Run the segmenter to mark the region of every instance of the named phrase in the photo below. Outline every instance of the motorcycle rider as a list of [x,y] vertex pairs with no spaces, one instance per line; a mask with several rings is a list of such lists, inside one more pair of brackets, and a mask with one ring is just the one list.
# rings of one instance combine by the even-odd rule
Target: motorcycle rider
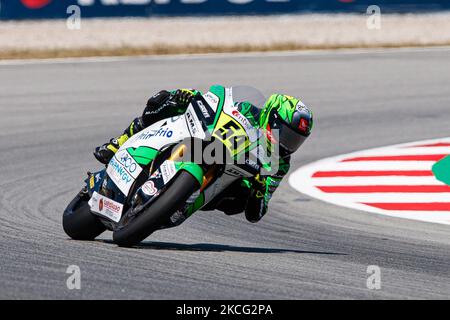
[[[261,109],[244,102],[236,104],[239,110],[249,121],[265,131],[267,138],[270,142],[279,144],[279,154],[278,171],[268,176],[257,175],[252,179],[243,178],[232,184],[200,210],[219,210],[228,215],[232,215],[244,212],[247,220],[251,222],[257,222],[267,213],[269,201],[283,178],[287,173],[290,167],[290,155],[298,149],[310,134],[313,126],[313,114],[300,100],[290,96],[279,94],[272,94]],[[95,149],[94,154],[97,160],[106,165],[118,150],[129,138],[145,128],[161,120],[183,114],[186,110],[194,96],[201,93],[197,90],[187,89],[180,89],[171,91],[162,90],[148,99],[143,115],[134,119],[121,136],[112,139],[107,143]],[[175,220],[171,220],[164,228],[179,225],[196,210],[190,210],[181,214]],[[278,142],[271,133],[274,129],[279,130]]]

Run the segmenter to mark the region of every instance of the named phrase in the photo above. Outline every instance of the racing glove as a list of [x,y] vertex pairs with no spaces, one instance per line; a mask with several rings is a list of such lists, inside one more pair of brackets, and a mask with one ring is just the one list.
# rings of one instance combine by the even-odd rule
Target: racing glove
[[245,211],[245,215],[247,220],[254,223],[258,221],[266,214],[268,207],[268,203],[271,197],[271,194],[266,192],[267,188],[267,178],[262,177],[258,175],[252,179],[250,183],[251,187],[251,191],[250,194]]
[[195,90],[185,89],[177,89],[173,95],[172,100],[176,102],[179,106],[186,108],[190,103],[193,97],[195,96],[196,92]]
[[160,120],[176,116],[184,113],[192,99],[196,95],[198,91],[186,89],[177,89],[179,90],[169,91],[163,90],[148,99],[146,107],[142,116],[142,121],[145,127],[147,127]]
[[284,177],[287,173],[290,167],[290,157],[285,159],[280,159],[280,163],[278,171],[273,175],[265,177],[257,175],[250,181],[247,182],[251,190],[245,211],[245,215],[247,220],[254,223],[259,221],[268,211],[269,202]]

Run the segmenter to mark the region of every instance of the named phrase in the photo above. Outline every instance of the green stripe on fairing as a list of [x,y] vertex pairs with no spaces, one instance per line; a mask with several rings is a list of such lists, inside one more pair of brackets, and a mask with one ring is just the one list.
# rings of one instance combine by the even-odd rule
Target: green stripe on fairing
[[209,91],[214,94],[219,98],[219,102],[217,107],[216,114],[213,125],[208,126],[208,129],[212,131],[215,127],[222,111],[224,103],[225,97],[225,88],[219,85],[215,85],[210,87]]
[[149,147],[139,147],[135,149],[133,148],[128,148],[127,150],[129,153],[135,160],[138,164],[145,166],[149,164],[156,156],[159,152],[157,150]]
[[450,156],[447,156],[434,164],[432,168],[432,171],[437,180],[441,181],[448,185],[450,185]]
[[258,141],[255,141],[245,148],[245,149],[238,153],[233,156],[234,160],[238,161],[239,159],[240,158],[245,155],[245,154],[249,152],[259,145]]
[[[140,147],[135,149],[129,147],[127,150],[137,163],[143,166],[147,165],[158,155],[158,150],[148,147]],[[198,164],[190,162],[176,162],[175,165],[177,171],[182,169],[192,174],[196,179],[201,186],[203,182],[203,173],[204,175],[202,168]]]

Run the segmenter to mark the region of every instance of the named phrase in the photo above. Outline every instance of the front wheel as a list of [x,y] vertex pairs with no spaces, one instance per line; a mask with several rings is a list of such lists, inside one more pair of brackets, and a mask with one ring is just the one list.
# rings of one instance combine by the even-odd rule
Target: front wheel
[[192,194],[198,190],[199,184],[195,177],[183,170],[170,182],[168,189],[159,196],[147,209],[134,219],[124,226],[114,231],[113,236],[113,241],[120,246],[127,247],[133,246],[143,240],[160,227],[162,223],[171,217],[177,210],[181,209]]
[[106,227],[102,224],[100,220],[90,212],[90,207],[88,203],[88,195],[82,191],[73,199],[64,212],[62,224],[63,224],[63,228],[66,234],[73,239],[78,240],[92,240],[105,231]]

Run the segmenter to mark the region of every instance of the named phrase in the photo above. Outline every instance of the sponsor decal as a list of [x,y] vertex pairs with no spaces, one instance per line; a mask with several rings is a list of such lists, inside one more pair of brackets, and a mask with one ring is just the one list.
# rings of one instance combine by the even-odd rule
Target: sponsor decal
[[[113,173],[113,176],[118,178],[128,184],[132,181],[132,177],[131,176],[127,171],[116,159],[117,158],[112,158],[108,166],[108,175],[109,174]],[[110,168],[113,170],[109,170]]]
[[219,98],[214,94],[210,92],[207,92],[207,93],[203,95],[203,97],[206,101],[212,108],[215,112],[217,109],[217,107],[219,102]]
[[249,131],[253,129],[254,129],[250,122],[239,110],[235,109],[231,112],[234,117],[245,129]]
[[[3,0],[0,6],[5,6],[20,4],[28,11],[42,11],[42,17],[49,18],[66,18],[66,10],[62,10],[64,5],[78,5],[90,16],[147,16],[152,15],[161,16],[187,14],[193,13],[203,15],[232,13],[247,14],[256,14],[267,13],[275,10],[287,13],[311,11],[311,5],[314,11],[331,11],[335,10],[343,11],[361,12],[361,7],[363,0],[342,0],[316,1],[312,0],[302,1],[303,5],[298,5],[299,1],[289,0],[177,0],[76,0],[69,1],[42,0]],[[447,0],[410,0],[409,3],[418,3],[412,7],[418,6],[424,9],[433,9],[437,6],[448,9],[449,5]],[[14,10],[2,10],[2,19],[5,14],[7,18],[33,18],[34,14],[12,9]],[[409,2],[405,1],[392,1],[382,0],[383,5],[400,12],[410,11],[409,5],[399,9],[398,2]]]
[[210,115],[206,107],[201,100],[198,100],[197,103],[200,108],[200,109],[202,113],[205,118],[210,118]]
[[92,189],[95,187],[95,177],[92,175],[89,180],[89,188]]
[[146,195],[153,196],[158,192],[158,190],[155,186],[154,182],[150,180],[143,184],[141,188],[142,190]]
[[[93,6],[96,2],[102,4],[100,5],[109,6],[131,5],[136,6],[146,6],[151,4],[152,2],[156,5],[168,5],[172,3],[180,3],[184,5],[197,5],[205,2],[212,1],[210,0],[153,0],[155,1],[149,0],[77,0],[78,4],[81,6]],[[227,0],[229,3],[238,5],[254,1],[252,0]],[[26,2],[50,2],[50,0],[20,0]],[[275,0],[266,0],[266,2],[272,2]],[[350,0],[338,0],[341,1],[352,1]],[[288,2],[291,0],[283,0]]]
[[120,151],[116,153],[116,157],[119,161],[121,165],[125,168],[128,173],[130,173],[133,178],[136,179],[140,173],[141,173],[142,169],[128,152],[127,150],[120,150]]
[[107,173],[122,192],[127,195],[133,183],[142,171],[142,169],[134,160],[129,153],[125,150],[119,150],[116,154],[111,160],[109,164],[108,163]]
[[239,176],[241,175],[240,172],[232,168],[228,168],[226,171],[226,173],[231,175],[234,176]]
[[[83,6],[91,6],[96,3],[100,4],[104,6],[120,6],[124,5],[141,6],[146,6],[151,4],[158,5],[182,4],[185,5],[197,5],[209,2],[214,2],[211,0],[147,0],[77,0],[78,5]],[[254,2],[254,0],[226,0],[225,2],[236,5],[241,5],[249,3]],[[265,0],[259,2],[264,2],[270,4],[273,2],[291,2],[291,0]],[[46,2],[50,2],[50,0],[20,0],[23,2],[36,2],[38,3],[48,1]],[[345,3],[351,3],[357,0],[336,0],[334,1]]]
[[186,122],[187,122],[188,128],[192,136],[202,138],[204,138],[204,132],[202,128],[201,124],[198,118],[192,110],[193,109],[188,109],[185,114]]
[[189,129],[192,135],[195,136],[198,131],[198,130],[192,115],[190,111],[188,111],[187,113],[186,111],[186,116],[187,122],[189,126]]
[[246,158],[245,161],[245,163],[254,169],[259,171],[260,169],[260,165],[258,165],[258,163],[250,159]]
[[224,171],[228,174],[237,177],[248,176],[249,174],[249,173],[239,170],[235,167],[233,166],[229,166],[231,167],[226,167],[228,168]]
[[123,156],[120,157],[120,162],[127,170],[129,172],[132,174],[137,171],[138,166],[137,164],[127,151],[121,155]]
[[171,138],[173,135],[173,131],[168,128],[164,128],[162,127],[157,130],[153,130],[145,132],[143,132],[137,136],[137,139],[142,140],[147,140],[153,137],[158,137]]
[[309,121],[303,118],[301,118],[300,121],[299,125],[299,129],[304,132],[307,132],[309,127]]
[[106,198],[105,198],[103,202],[104,204],[103,209],[107,209],[111,210],[115,213],[119,213],[121,209],[121,206],[116,204],[115,202]]
[[176,173],[177,171],[174,162],[170,160],[166,160],[160,167],[159,169],[162,175],[162,176],[164,183],[167,183]]
[[99,214],[114,221],[115,222],[119,222],[122,214],[123,209],[123,205],[96,192],[94,192],[91,198],[88,203],[90,207],[92,212]]
[[306,111],[307,113],[307,108],[305,104],[301,101],[299,101],[296,106],[296,110],[299,111]]

